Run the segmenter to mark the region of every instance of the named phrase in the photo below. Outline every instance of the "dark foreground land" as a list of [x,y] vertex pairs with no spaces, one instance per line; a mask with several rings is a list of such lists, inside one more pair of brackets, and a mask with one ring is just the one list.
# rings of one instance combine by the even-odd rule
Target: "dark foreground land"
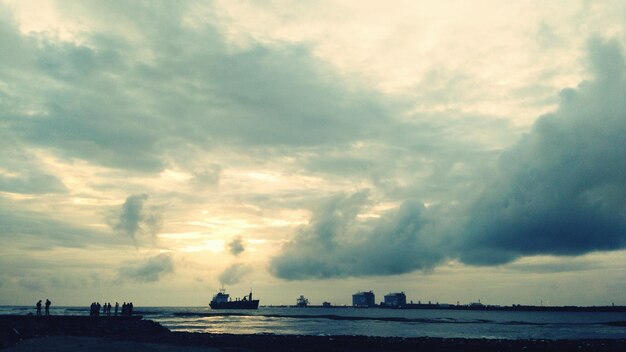
[[155,322],[137,317],[109,317],[63,316],[40,317],[10,315],[12,316],[0,316],[0,348],[6,348],[10,351],[61,351],[70,350],[74,352],[87,351],[93,352],[102,351],[355,351],[626,351],[626,339],[612,340],[591,339],[587,340],[520,340],[417,338],[399,338],[352,336],[251,335],[239,335],[172,332]]

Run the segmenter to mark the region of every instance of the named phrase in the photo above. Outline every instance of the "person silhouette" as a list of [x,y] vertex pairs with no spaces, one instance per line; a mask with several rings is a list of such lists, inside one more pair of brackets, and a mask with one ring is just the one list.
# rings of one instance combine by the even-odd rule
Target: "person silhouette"
[[36,304],[36,314],[37,316],[41,316],[41,310],[42,304],[40,299]]
[[133,303],[131,301],[128,305],[128,315],[131,316],[132,316],[133,307]]
[[45,306],[45,315],[48,316],[50,315],[49,310],[51,303],[52,302],[48,299],[46,299]]
[[114,310],[114,315],[117,316],[118,314],[119,304],[120,303],[116,302]]

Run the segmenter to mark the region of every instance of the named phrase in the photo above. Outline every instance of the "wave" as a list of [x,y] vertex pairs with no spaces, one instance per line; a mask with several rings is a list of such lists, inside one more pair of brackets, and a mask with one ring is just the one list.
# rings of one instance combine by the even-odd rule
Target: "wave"
[[542,325],[539,323],[535,323],[519,321],[503,322],[497,322],[483,319],[467,320],[461,320],[450,318],[439,318],[435,319],[421,318],[387,317],[344,316],[342,315],[333,315],[329,314],[317,315],[275,314],[253,314],[229,312],[210,313],[188,312],[175,312],[171,315],[178,317],[227,317],[231,316],[240,317],[246,317],[251,316],[256,317],[279,318],[302,319],[323,319],[345,321],[378,321],[391,322],[412,323],[435,324],[491,324],[530,325]]
[[614,322],[609,322],[603,323],[606,325],[620,327],[626,327],[626,321],[612,321]]
[[210,317],[256,317],[275,318],[298,319],[324,319],[342,321],[377,321],[407,323],[436,324],[490,324],[520,326],[535,326],[560,325],[600,325],[620,327],[626,327],[626,321],[571,323],[560,323],[534,322],[513,320],[509,321],[496,321],[484,319],[477,319],[463,320],[451,318],[433,318],[435,319],[421,318],[384,317],[350,316],[327,314],[312,314],[308,315],[298,314],[253,314],[237,312],[214,312],[210,313],[194,312],[172,312],[172,316],[181,318],[188,317],[197,317],[201,318]]
[[89,307],[72,307],[68,308],[64,308],[65,310],[65,311],[82,312],[87,312],[89,311]]
[[525,321],[508,321],[504,322],[498,322],[498,324],[503,325],[528,325],[537,326],[547,325],[549,324],[545,323],[527,322]]

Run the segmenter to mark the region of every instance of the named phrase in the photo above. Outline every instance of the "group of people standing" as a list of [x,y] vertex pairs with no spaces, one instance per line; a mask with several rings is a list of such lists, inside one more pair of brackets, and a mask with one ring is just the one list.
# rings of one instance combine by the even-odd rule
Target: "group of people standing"
[[[111,303],[105,303],[103,307],[99,302],[93,302],[90,307],[90,316],[100,316],[100,311],[102,307],[102,316],[111,316],[111,311],[112,307]],[[122,316],[131,316],[132,314],[133,306],[132,302],[128,303],[124,302],[122,306],[121,313]],[[118,302],[116,302],[114,308],[114,316],[118,316],[119,307],[120,307]]]
[[[36,314],[37,316],[41,316],[42,302],[42,300],[39,300],[36,304]],[[45,306],[45,316],[49,316],[49,310],[51,303],[52,302],[48,299],[46,299]]]

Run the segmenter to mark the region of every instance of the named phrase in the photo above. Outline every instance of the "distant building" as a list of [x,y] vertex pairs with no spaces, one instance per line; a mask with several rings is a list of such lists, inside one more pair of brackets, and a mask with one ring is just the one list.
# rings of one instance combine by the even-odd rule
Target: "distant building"
[[371,307],[375,306],[375,296],[373,292],[371,291],[367,291],[369,292],[359,292],[352,295],[352,298],[353,306],[358,307]]
[[402,307],[406,306],[406,296],[404,292],[399,292],[401,293],[390,293],[384,296],[384,302],[385,306],[396,307]]
[[323,301],[322,307],[326,308],[330,308],[331,307],[331,303],[326,301],[324,303]]

